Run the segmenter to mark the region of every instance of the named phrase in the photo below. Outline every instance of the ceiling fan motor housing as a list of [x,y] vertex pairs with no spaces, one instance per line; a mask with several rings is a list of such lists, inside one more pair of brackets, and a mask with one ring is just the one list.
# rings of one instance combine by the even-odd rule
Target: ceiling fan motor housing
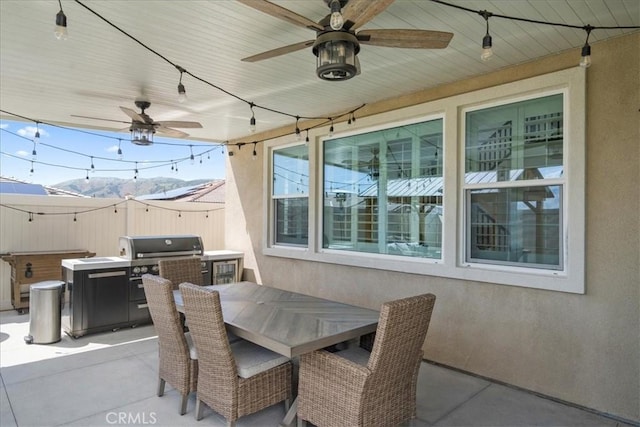
[[317,67],[316,72],[319,78],[331,81],[347,80],[353,77],[357,74],[357,61],[356,57],[360,50],[360,46],[356,37],[352,32],[346,31],[328,31],[323,33],[319,34],[313,46],[313,52],[317,59]]

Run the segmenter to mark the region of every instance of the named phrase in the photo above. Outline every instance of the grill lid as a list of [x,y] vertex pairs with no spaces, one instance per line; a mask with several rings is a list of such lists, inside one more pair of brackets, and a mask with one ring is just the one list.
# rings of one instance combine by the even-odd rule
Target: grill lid
[[204,252],[201,237],[196,235],[161,235],[157,236],[122,236],[119,240],[120,255],[130,260],[146,258],[173,257],[178,256],[201,256]]

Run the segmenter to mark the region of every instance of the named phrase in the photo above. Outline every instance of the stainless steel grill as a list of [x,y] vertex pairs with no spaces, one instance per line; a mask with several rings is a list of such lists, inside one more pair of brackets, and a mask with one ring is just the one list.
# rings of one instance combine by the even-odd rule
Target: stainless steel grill
[[200,236],[194,235],[161,235],[157,236],[124,236],[119,239],[120,256],[124,257],[132,261],[143,260],[148,264],[149,259],[168,257],[191,256],[202,256],[204,252],[202,241]]

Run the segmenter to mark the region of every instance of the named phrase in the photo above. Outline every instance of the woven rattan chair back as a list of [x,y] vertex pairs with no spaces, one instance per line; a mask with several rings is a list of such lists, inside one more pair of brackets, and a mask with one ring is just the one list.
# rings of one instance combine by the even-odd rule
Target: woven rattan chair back
[[159,272],[160,276],[169,280],[173,283],[174,290],[178,289],[179,284],[186,282],[198,285],[205,285],[202,273],[201,257],[189,257],[187,258],[181,258],[161,259],[159,262]]
[[162,396],[164,392],[164,385],[166,381],[182,395],[181,414],[186,413],[186,405],[189,392],[197,390],[197,360],[191,358],[189,348],[175,303],[173,295],[173,286],[171,281],[155,275],[145,274],[142,278],[146,298],[153,323],[158,336],[159,356],[159,375],[158,396]]
[[[383,303],[372,349],[365,366],[348,360],[348,353],[355,354],[348,348],[342,358],[341,351],[335,354],[324,351],[318,351],[302,355],[300,362],[300,380],[298,409],[299,425],[304,425],[307,420],[320,427],[341,425],[381,427],[400,425],[416,416],[416,390],[418,373],[423,354],[422,347],[425,340],[436,297],[431,293]],[[355,353],[364,356],[364,350],[355,349]]]
[[179,287],[183,300],[186,318],[198,353],[199,367],[198,389],[196,407],[196,418],[201,419],[201,401],[227,419],[228,425],[233,426],[238,418],[258,411],[276,403],[289,399],[291,394],[291,363],[281,365],[247,378],[239,378],[235,360],[227,335],[218,291],[183,282]]

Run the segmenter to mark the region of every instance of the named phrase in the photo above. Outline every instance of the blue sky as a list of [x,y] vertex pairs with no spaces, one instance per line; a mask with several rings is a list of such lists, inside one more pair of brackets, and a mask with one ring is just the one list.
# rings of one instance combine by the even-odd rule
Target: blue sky
[[[76,129],[25,122],[0,120],[0,174],[5,177],[10,177],[39,184],[50,185],[73,179],[85,179],[87,175],[91,177],[114,177],[132,180],[137,167],[138,178],[171,177],[185,180],[204,179],[223,179],[225,175],[225,159],[226,151],[220,146],[204,142],[164,138],[154,135],[154,144],[150,146],[138,146],[131,143],[129,133],[125,132],[116,133],[85,129]],[[39,142],[33,140],[37,129],[40,135]],[[119,145],[123,155],[120,161],[117,153]],[[191,152],[194,156],[193,164],[190,160]],[[36,152],[35,160],[33,156],[34,148]]]

